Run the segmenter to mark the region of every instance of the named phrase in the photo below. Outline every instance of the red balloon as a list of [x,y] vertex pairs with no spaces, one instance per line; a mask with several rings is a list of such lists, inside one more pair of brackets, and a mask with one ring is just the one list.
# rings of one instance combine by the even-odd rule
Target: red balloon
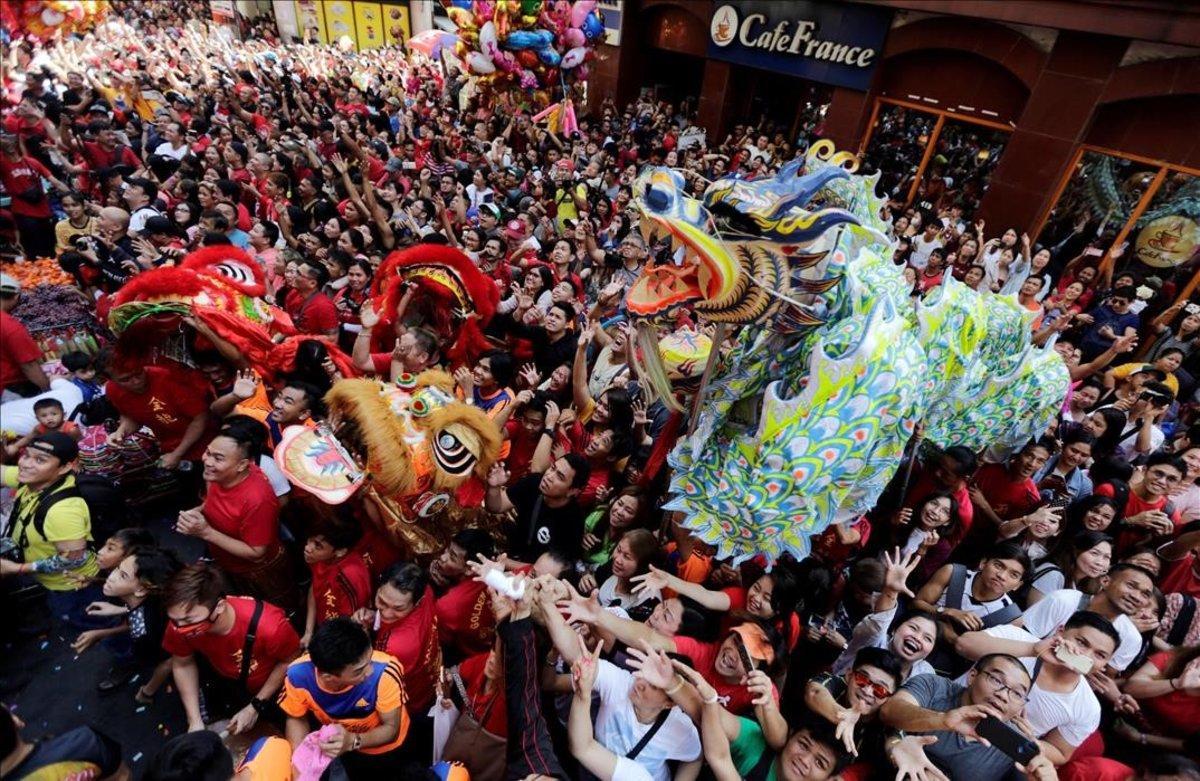
[[536,68],[539,62],[536,52],[527,49],[517,52],[517,60],[526,68],[531,69]]

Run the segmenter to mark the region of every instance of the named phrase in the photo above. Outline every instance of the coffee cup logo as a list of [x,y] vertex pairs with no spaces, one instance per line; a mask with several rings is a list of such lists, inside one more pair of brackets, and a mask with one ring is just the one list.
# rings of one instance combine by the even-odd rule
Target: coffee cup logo
[[738,14],[734,6],[726,5],[718,9],[713,16],[710,28],[711,39],[718,46],[726,46],[733,42],[738,28]]

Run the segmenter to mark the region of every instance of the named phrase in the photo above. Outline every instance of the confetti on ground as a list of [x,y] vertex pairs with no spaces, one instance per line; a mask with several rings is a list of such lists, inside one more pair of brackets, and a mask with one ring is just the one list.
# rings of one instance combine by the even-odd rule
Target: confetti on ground
[[130,679],[130,683],[136,683],[140,677],[140,674],[136,674]]
[[138,707],[135,712],[137,713],[141,713],[145,711],[146,710],[146,706],[142,706]]
[[133,756],[132,759],[133,762],[139,762],[143,756],[143,752],[139,752]]
[[61,665],[56,665],[54,669],[56,672],[61,671],[62,667]]
[[78,704],[77,707],[77,711],[79,711],[81,712],[83,708],[82,704]]
[[40,648],[41,650],[45,650],[47,649],[49,645],[49,641],[43,641],[41,644]]

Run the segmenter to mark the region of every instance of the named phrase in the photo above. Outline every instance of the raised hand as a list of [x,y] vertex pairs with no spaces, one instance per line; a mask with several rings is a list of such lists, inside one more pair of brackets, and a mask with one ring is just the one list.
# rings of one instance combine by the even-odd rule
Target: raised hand
[[677,673],[694,686],[703,701],[710,704],[718,702],[718,694],[714,687],[698,672],[681,661],[672,659],[672,665]]
[[918,553],[913,553],[906,556],[901,556],[901,550],[898,546],[894,551],[894,555],[884,552],[885,574],[884,589],[897,594],[904,594],[911,598],[915,596],[907,585],[907,580],[920,562],[921,557]]
[[671,584],[671,576],[667,573],[650,564],[648,572],[642,575],[635,576],[631,579],[633,594],[640,596],[660,592]]
[[252,371],[248,370],[239,370],[236,375],[236,378],[231,392],[236,398],[244,400],[250,398],[254,395],[258,385],[257,379]]
[[491,488],[498,488],[506,486],[509,480],[509,473],[502,463],[496,462],[490,469],[487,476],[487,485]]
[[640,678],[650,685],[666,691],[675,684],[676,672],[672,664],[672,660],[665,652],[653,648],[647,643],[643,641],[640,648],[627,648],[630,656],[629,666],[634,670],[634,677]]

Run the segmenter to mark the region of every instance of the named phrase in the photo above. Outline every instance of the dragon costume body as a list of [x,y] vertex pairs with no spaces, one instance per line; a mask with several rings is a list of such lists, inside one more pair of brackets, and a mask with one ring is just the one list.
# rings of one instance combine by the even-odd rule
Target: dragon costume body
[[700,201],[686,195],[683,178],[670,169],[648,169],[638,178],[634,198],[647,239],[668,234],[683,263],[649,266],[627,295],[627,310],[639,320],[638,340],[646,348],[657,338],[655,324],[687,304],[702,319],[730,326],[732,345],[717,362],[692,433],[678,441],[669,459],[673,472],[667,509],[680,512],[682,525],[735,561],[762,554],[772,560],[786,553],[801,558],[809,554],[811,539],[833,524],[849,522],[873,507],[898,468],[916,423],[923,420],[931,442],[1007,453],[1045,428],[1061,405],[1070,381],[1066,368],[1054,350],[1031,345],[1030,314],[1011,297],[977,293],[952,279],[917,300],[892,259],[894,249],[875,189],[876,178],[856,175],[857,160],[822,140],[770,179],[723,178],[710,184]]

